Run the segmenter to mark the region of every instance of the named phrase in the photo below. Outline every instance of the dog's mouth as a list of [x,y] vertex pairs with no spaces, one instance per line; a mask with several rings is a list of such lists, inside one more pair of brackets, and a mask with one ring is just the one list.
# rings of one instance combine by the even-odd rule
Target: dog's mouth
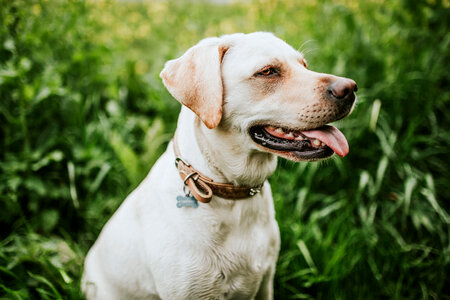
[[249,133],[254,142],[261,146],[266,150],[292,160],[317,160],[329,157],[334,153],[342,157],[348,154],[349,150],[348,142],[342,132],[333,126],[327,125],[317,128],[303,131],[267,125],[257,125],[250,128]]

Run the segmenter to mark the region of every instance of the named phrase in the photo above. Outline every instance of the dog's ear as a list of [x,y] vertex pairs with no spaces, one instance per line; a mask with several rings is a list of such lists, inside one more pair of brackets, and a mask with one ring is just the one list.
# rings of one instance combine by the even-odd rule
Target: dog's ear
[[188,50],[179,58],[167,62],[164,68],[160,74],[164,84],[172,96],[195,113],[210,130],[217,127],[221,120],[222,116],[223,92],[223,86],[221,74],[221,66],[223,57],[229,47],[222,45],[219,38],[209,38],[202,41]]

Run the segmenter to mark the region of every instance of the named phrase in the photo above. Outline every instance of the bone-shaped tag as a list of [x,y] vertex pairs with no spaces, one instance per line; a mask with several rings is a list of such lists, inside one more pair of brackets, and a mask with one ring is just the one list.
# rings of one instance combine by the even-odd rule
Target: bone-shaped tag
[[197,208],[198,206],[198,201],[192,196],[182,196],[180,195],[176,197],[177,203],[176,205],[178,208],[187,207]]

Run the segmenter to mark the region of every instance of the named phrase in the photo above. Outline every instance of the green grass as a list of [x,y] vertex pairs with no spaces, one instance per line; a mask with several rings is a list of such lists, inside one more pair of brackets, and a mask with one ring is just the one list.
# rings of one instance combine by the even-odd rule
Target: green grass
[[164,149],[174,131],[179,105],[163,87],[158,75],[165,61],[175,57],[202,38],[234,32],[271,31],[305,53],[311,69],[356,79],[359,87],[357,107],[351,116],[338,124],[349,140],[351,150],[349,156],[312,164],[281,161],[271,180],[282,242],[275,283],[276,299],[449,299],[449,205],[450,89],[450,50],[450,4],[447,0],[289,1],[255,1],[225,5],[171,1],[141,3],[137,2],[0,0],[0,299],[81,299],[79,284],[84,256],[105,223],[128,193],[138,184]]

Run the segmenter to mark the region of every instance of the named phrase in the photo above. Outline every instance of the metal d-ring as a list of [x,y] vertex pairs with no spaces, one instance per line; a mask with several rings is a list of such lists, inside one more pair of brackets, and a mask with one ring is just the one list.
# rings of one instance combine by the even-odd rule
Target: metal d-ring
[[184,160],[180,157],[176,157],[175,160],[175,165],[178,169],[178,165],[179,161],[183,162],[188,168],[190,165],[189,163]]
[[[199,177],[199,174],[196,172],[192,172],[188,174],[185,178],[183,182],[184,185],[187,185],[187,183],[186,183],[188,179],[192,177],[194,178],[191,178],[195,181],[197,181]],[[197,175],[198,176],[194,177],[193,176]]]
[[261,191],[261,188],[259,187],[253,187],[255,188],[250,188],[249,193],[250,196],[254,196],[255,195]]
[[[187,185],[183,185],[183,193],[184,193],[186,197],[190,197],[191,196],[191,192],[188,186]],[[186,190],[187,187],[187,192]]]
[[[184,192],[186,197],[189,197],[191,194],[191,192],[187,184],[187,180],[192,177],[193,180],[195,181],[199,178],[199,174],[196,172],[190,172],[185,178],[183,182],[183,192]],[[186,186],[188,189],[187,193],[186,191]],[[197,175],[198,176],[194,177],[193,176]]]

